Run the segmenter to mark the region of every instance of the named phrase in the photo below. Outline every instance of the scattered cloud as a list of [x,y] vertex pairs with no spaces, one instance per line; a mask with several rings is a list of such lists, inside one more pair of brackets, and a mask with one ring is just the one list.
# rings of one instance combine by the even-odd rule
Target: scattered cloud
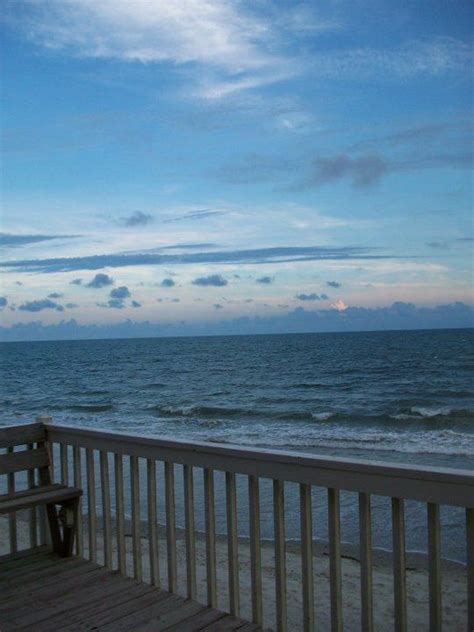
[[296,294],[295,298],[301,301],[311,301],[328,300],[329,297],[325,294],[321,294],[319,295],[315,293],[311,293],[307,294],[306,293]]
[[87,282],[87,287],[99,289],[108,286],[113,285],[114,281],[112,277],[104,273],[98,273],[88,284]]
[[63,297],[63,294],[58,292],[53,292],[48,295],[48,298],[53,299],[58,299]]
[[328,287],[335,288],[339,288],[343,285],[342,284],[336,281],[327,281],[326,284]]
[[129,227],[145,226],[153,222],[155,220],[151,214],[140,211],[135,211],[130,215],[126,217],[121,217],[121,222],[124,226]]
[[163,279],[161,283],[160,282],[161,287],[170,288],[175,286],[176,285],[174,280],[171,278],[167,278]]
[[14,234],[1,232],[0,235],[0,246],[7,247],[14,247],[36,243],[58,239],[69,239],[78,237],[78,235],[40,235]]
[[56,311],[64,311],[64,307],[61,305],[49,299],[42,299],[38,300],[28,301],[20,305],[18,309],[22,311],[33,312],[38,312],[42,311],[46,309],[52,309]]
[[273,278],[269,276],[263,276],[256,279],[256,282],[260,284],[270,284],[273,282]]
[[71,303],[66,303],[64,307],[68,309],[74,309],[78,307],[78,304],[70,302]]
[[142,306],[141,303],[135,300],[132,300],[131,303],[132,307],[135,308],[140,308]]
[[70,282],[71,285],[75,285],[79,286],[82,285],[83,281],[81,278],[76,278],[71,281]]
[[449,245],[447,241],[431,241],[433,242],[428,242],[427,245],[431,248],[439,250],[445,250],[449,249]]
[[187,221],[195,221],[210,218],[208,217],[213,217],[227,214],[227,211],[223,210],[215,209],[199,209],[190,211],[180,214],[179,213],[169,217],[164,218],[162,222],[167,223]]
[[217,303],[212,306],[217,310],[223,309],[223,305]]
[[[247,264],[280,263],[292,261],[384,259],[393,258],[385,255],[375,254],[376,249],[364,247],[326,246],[284,246],[280,247],[263,248],[175,254],[112,254],[75,257],[6,261],[0,262],[0,267],[7,269],[17,269],[23,271],[48,272],[62,272],[84,270],[95,270],[107,267],[115,268],[133,266],[151,265],[204,264]],[[98,274],[99,278],[106,277],[112,281],[106,274]]]
[[206,287],[209,286],[220,287],[225,286],[229,283],[223,276],[218,274],[213,274],[215,275],[211,275],[204,277],[198,277],[191,282],[195,285]]
[[106,304],[96,304],[101,307],[105,307],[113,309],[122,309],[126,306],[123,300],[118,298],[112,298],[108,300]]
[[314,310],[309,310],[299,307],[286,313],[269,316],[241,317],[213,322],[198,323],[133,321],[129,319],[115,324],[89,325],[82,325],[73,319],[46,326],[38,321],[26,323],[17,323],[10,327],[0,327],[0,339],[4,341],[27,340],[91,339],[139,337],[154,337],[183,335],[289,333],[398,330],[413,329],[470,328],[474,326],[474,307],[460,302],[427,307],[417,306],[407,303],[398,302],[385,307],[368,308],[339,304],[337,308]]
[[8,305],[8,301],[7,298],[2,296],[1,298],[0,296],[0,308],[2,309]]
[[128,298],[132,295],[131,294],[127,286],[119,286],[119,287],[112,289],[110,293],[110,297],[114,299],[123,299]]
[[310,178],[311,184],[317,186],[333,181],[349,178],[354,186],[363,188],[376,183],[388,172],[388,165],[382,156],[370,155],[354,158],[347,155],[340,155],[332,158],[318,158],[314,160],[313,167],[313,174]]

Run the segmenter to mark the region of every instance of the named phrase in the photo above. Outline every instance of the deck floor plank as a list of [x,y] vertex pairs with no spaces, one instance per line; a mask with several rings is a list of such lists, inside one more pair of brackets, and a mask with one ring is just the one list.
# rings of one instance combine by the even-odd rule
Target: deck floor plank
[[25,632],[33,630],[37,632],[92,632],[195,632],[262,632],[261,628],[218,610],[161,590],[127,577],[80,558],[59,558],[43,545],[28,552],[23,551],[0,557],[0,632]]

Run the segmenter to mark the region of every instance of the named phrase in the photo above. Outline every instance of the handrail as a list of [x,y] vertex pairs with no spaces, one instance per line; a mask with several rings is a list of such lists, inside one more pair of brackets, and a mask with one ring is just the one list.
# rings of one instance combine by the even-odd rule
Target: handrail
[[244,447],[198,441],[191,442],[164,437],[138,436],[131,433],[79,428],[74,426],[54,424],[47,426],[47,436],[49,441],[92,449],[103,450],[119,454],[161,460],[181,464],[274,479],[387,496],[469,507],[474,507],[474,470],[466,470],[425,466],[415,466],[385,462],[308,455],[295,452]]

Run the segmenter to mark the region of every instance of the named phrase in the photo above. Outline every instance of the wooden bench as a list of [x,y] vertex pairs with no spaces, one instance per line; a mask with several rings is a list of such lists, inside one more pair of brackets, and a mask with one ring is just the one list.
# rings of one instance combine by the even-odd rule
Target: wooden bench
[[[41,422],[28,425],[0,428],[0,448],[7,448],[7,453],[0,454],[0,475],[8,475],[9,493],[0,495],[0,514],[9,514],[26,509],[39,506],[45,506],[51,535],[53,550],[62,557],[72,556],[74,539],[76,530],[79,498],[83,494],[81,489],[53,483],[52,464],[49,445],[46,441],[45,427]],[[29,471],[30,489],[14,491],[15,472]],[[14,449],[20,446],[24,447],[18,451]]]

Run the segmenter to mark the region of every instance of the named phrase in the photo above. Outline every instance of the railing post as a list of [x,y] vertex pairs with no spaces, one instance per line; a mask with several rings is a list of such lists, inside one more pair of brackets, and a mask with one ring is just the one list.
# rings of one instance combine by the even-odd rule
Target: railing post
[[[48,526],[46,512],[46,508],[43,506],[39,506],[39,518],[40,544],[50,546],[52,545],[51,537]],[[36,417],[35,421],[44,425],[47,434],[47,426],[53,423],[53,418],[48,415],[41,415]],[[50,449],[48,437],[46,435],[47,440],[45,446],[49,452],[52,465],[52,449]],[[51,464],[50,472],[52,482],[54,480],[54,469]]]

